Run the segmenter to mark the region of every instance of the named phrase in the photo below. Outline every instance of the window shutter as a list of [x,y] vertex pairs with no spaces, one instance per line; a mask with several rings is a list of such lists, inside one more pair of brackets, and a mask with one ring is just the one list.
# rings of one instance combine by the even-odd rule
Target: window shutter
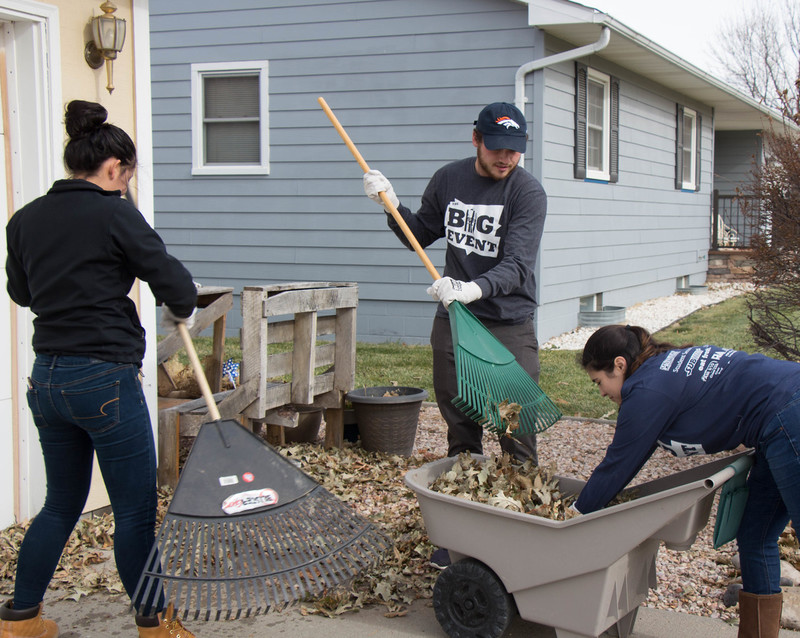
[[676,156],[675,179],[675,187],[678,191],[682,189],[683,179],[682,180],[683,170],[683,121],[684,109],[682,105],[678,104],[677,106],[676,121]]
[[610,154],[609,177],[609,182],[618,182],[619,140],[619,80],[612,77],[610,85]]
[[575,112],[575,128],[574,177],[577,179],[585,179],[586,175],[586,136],[587,114],[587,81],[588,71],[586,66],[576,62]]
[[699,191],[701,183],[701,152],[702,130],[702,117],[698,112],[696,119],[696,168],[695,187],[695,191]]

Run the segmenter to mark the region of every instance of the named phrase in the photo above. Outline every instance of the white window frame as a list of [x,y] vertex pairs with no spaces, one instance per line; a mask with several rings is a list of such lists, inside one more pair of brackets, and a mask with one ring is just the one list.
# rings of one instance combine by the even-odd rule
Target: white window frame
[[[243,62],[195,63],[191,65],[191,107],[192,129],[192,175],[261,175],[270,174],[269,159],[268,61],[244,61]],[[259,109],[260,125],[260,162],[252,164],[206,164],[204,160],[205,132],[203,118],[204,90],[204,78],[213,75],[225,76],[240,75],[255,75],[259,75],[260,99]]]
[[[690,150],[682,145],[682,152],[683,154],[681,167],[682,171],[681,178],[681,189],[695,191],[697,186],[696,180],[697,170],[697,147],[698,133],[697,128],[698,122],[697,111],[684,106],[682,114],[683,120],[681,130],[685,141],[687,134],[685,122],[687,118],[691,120],[691,131],[689,132],[690,146]],[[689,150],[690,179],[687,181],[682,177],[686,172],[686,161],[687,150]]]
[[[610,116],[611,108],[611,77],[590,67],[587,70],[587,86],[586,91],[587,107],[586,130],[586,178],[606,181],[610,181],[610,171],[611,157],[610,146],[611,120]],[[603,86],[602,154],[604,167],[602,171],[589,167],[589,119],[588,115],[589,105],[589,85],[590,81]]]

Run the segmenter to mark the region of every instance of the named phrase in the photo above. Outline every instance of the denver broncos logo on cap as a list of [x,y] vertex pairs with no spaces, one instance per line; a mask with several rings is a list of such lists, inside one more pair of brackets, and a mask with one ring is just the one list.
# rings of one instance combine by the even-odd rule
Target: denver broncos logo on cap
[[513,128],[518,129],[521,127],[513,120],[507,116],[501,116],[496,120],[496,124],[503,126],[507,129]]

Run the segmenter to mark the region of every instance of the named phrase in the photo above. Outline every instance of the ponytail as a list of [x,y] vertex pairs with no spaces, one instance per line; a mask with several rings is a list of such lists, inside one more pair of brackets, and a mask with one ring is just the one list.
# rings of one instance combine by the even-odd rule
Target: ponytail
[[645,328],[637,326],[606,325],[600,328],[590,336],[586,343],[579,361],[580,365],[585,369],[609,372],[613,371],[615,359],[620,356],[624,358],[627,364],[626,379],[649,358],[667,351],[689,346],[678,346],[665,342],[656,342]]

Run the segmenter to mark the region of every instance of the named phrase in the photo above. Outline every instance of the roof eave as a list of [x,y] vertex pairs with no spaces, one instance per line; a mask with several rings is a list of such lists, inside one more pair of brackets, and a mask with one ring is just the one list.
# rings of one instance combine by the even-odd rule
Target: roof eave
[[716,130],[761,130],[775,124],[794,126],[778,113],[685,60],[605,13],[569,0],[516,0],[528,5],[529,24],[571,45],[582,46],[597,40],[604,25],[611,30],[611,41],[598,55],[605,59],[714,109]]

